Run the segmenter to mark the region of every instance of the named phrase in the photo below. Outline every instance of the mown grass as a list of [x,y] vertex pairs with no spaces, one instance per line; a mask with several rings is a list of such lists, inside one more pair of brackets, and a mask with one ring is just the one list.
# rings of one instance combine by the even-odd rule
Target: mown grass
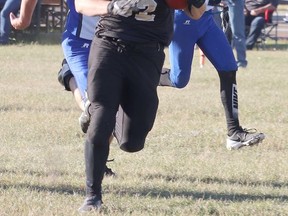
[[[117,178],[105,178],[103,184],[103,208],[101,212],[86,215],[186,215],[255,215],[259,216],[288,215],[288,181],[287,164],[288,146],[287,142],[288,126],[287,106],[288,102],[287,70],[288,66],[288,52],[287,51],[252,51],[247,53],[249,62],[248,68],[238,70],[238,83],[240,118],[241,124],[245,127],[254,127],[266,134],[266,140],[259,146],[244,148],[238,151],[229,151],[225,149],[226,129],[224,115],[219,94],[219,82],[217,74],[208,61],[202,70],[198,65],[199,54],[195,50],[195,60],[193,64],[191,81],[185,89],[159,88],[160,105],[154,128],[148,136],[145,149],[138,153],[130,154],[120,151],[115,141],[111,145],[111,157],[115,161],[108,164],[117,174]],[[85,196],[85,181],[83,147],[84,135],[79,131],[78,118],[80,113],[70,93],[65,92],[58,82],[56,76],[63,57],[60,45],[20,44],[0,48],[1,67],[0,72],[0,216],[29,215],[79,215],[77,211]]]

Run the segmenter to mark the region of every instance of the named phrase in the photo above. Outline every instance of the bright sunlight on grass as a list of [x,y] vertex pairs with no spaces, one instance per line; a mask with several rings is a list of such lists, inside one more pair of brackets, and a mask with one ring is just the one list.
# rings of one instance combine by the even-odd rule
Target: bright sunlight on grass
[[[202,70],[198,66],[199,56],[195,50],[195,60],[193,64],[191,81],[187,87],[181,90],[164,87],[159,87],[160,105],[155,125],[148,137],[145,148],[142,152],[130,154],[121,151],[114,140],[111,146],[110,159],[116,159],[108,164],[117,174],[116,178],[104,177],[103,188],[103,210],[97,215],[111,215],[115,216],[132,215],[156,215],[190,216],[197,215],[230,215],[277,216],[288,215],[288,177],[287,166],[288,144],[286,139],[288,132],[288,54],[287,49],[279,51],[252,51],[247,53],[249,62],[247,69],[240,69],[238,73],[238,84],[240,120],[243,127],[255,128],[266,134],[266,139],[259,146],[243,148],[237,151],[229,151],[225,149],[226,127],[223,110],[220,99],[218,75],[208,61]],[[85,196],[85,182],[83,145],[84,137],[77,122],[80,113],[70,92],[65,92],[56,79],[63,58],[60,45],[13,45],[0,48],[0,144],[0,216],[79,215],[77,211]]]

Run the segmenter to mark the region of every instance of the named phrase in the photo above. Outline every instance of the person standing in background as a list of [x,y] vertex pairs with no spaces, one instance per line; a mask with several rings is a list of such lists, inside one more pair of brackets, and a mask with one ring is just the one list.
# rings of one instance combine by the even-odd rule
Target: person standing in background
[[228,0],[227,3],[229,10],[228,9],[229,17],[229,21],[232,33],[232,47],[234,47],[236,51],[236,56],[237,66],[242,68],[246,68],[248,63],[247,59],[246,58],[246,45],[245,26],[244,5],[244,0]]
[[265,11],[268,10],[272,11],[276,10],[277,7],[279,3],[279,0],[245,0],[245,8],[244,12],[245,16],[245,23],[249,28],[249,30],[246,41],[246,49],[248,50],[252,50],[256,42],[261,33],[261,32],[265,25]]
[[9,17],[10,13],[17,13],[19,9],[21,4],[21,0],[0,0],[0,8],[2,8],[0,14],[0,45],[4,45],[9,44],[9,38],[12,28]]

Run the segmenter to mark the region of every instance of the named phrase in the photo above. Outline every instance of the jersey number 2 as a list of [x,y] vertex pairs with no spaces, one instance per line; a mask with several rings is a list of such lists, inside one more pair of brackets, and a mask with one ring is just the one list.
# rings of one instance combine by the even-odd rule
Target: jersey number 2
[[140,21],[154,21],[155,16],[156,15],[152,14],[155,10],[157,6],[157,3],[153,0],[140,0],[137,5],[137,6],[140,10],[146,9],[143,11],[139,12],[136,14],[135,15],[135,19],[139,20]]

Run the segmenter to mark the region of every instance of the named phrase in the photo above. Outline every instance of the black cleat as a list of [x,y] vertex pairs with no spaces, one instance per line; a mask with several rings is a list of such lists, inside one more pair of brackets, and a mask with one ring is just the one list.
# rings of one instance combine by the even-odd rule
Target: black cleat
[[115,172],[112,171],[112,169],[107,167],[107,166],[106,164],[104,175],[108,177],[111,177],[109,176],[114,177],[116,176]]
[[96,195],[94,196],[85,197],[87,198],[84,201],[84,202],[78,210],[81,214],[82,213],[93,211],[99,211],[101,207],[102,203],[102,202],[98,195],[97,197]]

